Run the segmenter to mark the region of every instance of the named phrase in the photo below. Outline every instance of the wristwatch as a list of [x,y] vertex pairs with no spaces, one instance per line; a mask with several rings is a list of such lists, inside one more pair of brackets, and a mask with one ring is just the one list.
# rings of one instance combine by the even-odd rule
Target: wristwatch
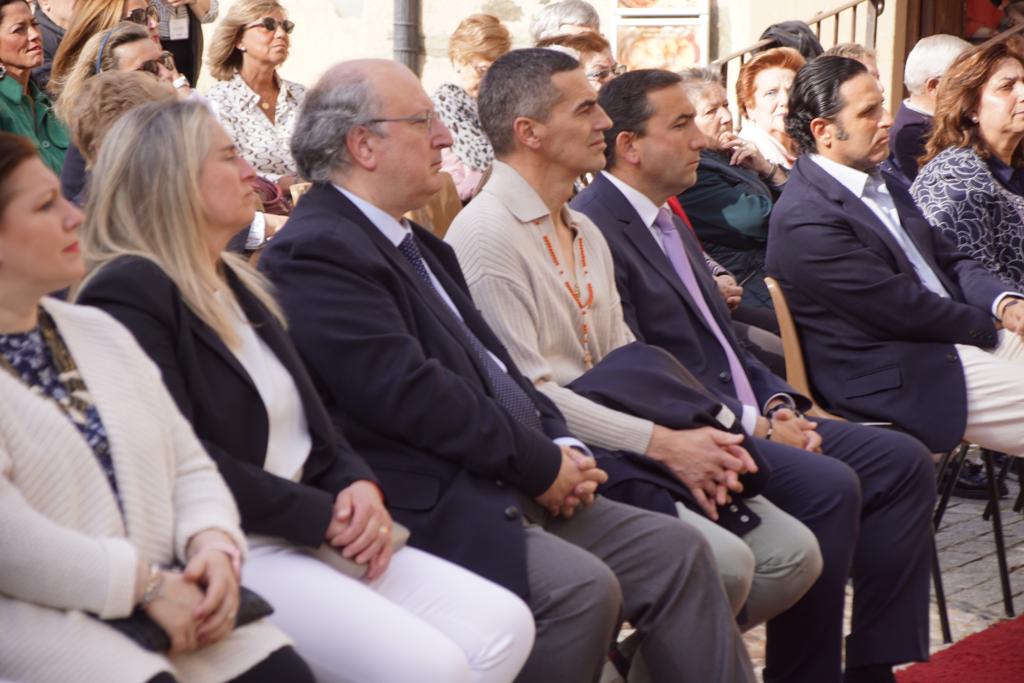
[[164,579],[163,572],[159,564],[153,562],[149,568],[149,572],[147,577],[143,594],[139,604],[144,607],[159,597],[160,597]]

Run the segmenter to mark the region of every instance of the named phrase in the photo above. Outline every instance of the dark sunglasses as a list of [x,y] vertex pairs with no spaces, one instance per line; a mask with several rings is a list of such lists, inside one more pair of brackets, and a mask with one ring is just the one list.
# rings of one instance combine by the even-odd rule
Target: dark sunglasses
[[172,55],[169,51],[164,51],[159,58],[145,61],[135,70],[150,73],[156,76],[160,76],[160,67],[172,72],[175,71],[175,63]]
[[146,8],[135,9],[128,13],[124,20],[141,25],[147,26],[150,21],[159,22],[159,14],[158,10],[155,6],[151,5]]
[[246,29],[261,27],[269,32],[275,32],[280,25],[286,34],[291,34],[295,27],[295,23],[289,20],[284,20],[280,22],[275,17],[265,17],[257,21],[244,27]]

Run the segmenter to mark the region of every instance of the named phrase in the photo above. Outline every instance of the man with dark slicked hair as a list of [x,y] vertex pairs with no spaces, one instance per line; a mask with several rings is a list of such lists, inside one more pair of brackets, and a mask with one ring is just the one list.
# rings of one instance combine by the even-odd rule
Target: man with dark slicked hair
[[[807,420],[797,412],[811,404],[742,348],[730,328],[728,311],[702,262],[700,247],[693,234],[664,208],[665,202],[696,182],[698,158],[705,140],[692,119],[697,113],[687,96],[672,93],[660,72],[633,71],[602,88],[598,101],[614,121],[606,133],[608,167],[571,202],[601,228],[614,255],[616,278],[627,319],[637,338],[667,349],[707,386],[741,405],[745,429],[773,471],[763,493],[773,503],[809,526],[817,537],[825,564],[821,577],[797,604],[768,622],[765,682],[787,681],[838,682],[842,677],[843,598],[848,577],[853,574],[856,606],[847,647],[847,681],[867,681],[864,665],[882,665],[879,680],[885,680],[888,664],[927,657],[928,570],[934,485],[929,451],[909,435],[832,420]],[[825,458],[808,452],[818,443]]]
[[781,282],[801,331],[813,389],[824,407],[851,419],[889,421],[924,442],[934,452],[949,450],[964,440],[1010,454],[1024,454],[1024,404],[1021,400],[1024,361],[1024,294],[1013,292],[937,230],[930,227],[904,188],[877,170],[886,155],[892,117],[886,112],[876,82],[857,61],[829,56],[810,64],[798,74],[791,96],[787,128],[803,154],[771,219],[767,269]]

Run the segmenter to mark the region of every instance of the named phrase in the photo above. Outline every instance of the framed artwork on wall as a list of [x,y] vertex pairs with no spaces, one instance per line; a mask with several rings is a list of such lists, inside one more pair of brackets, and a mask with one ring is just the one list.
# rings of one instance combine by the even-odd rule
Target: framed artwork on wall
[[709,0],[616,0],[613,40],[616,60],[632,69],[661,68],[675,71],[691,66],[705,64],[709,61],[709,37],[710,25]]

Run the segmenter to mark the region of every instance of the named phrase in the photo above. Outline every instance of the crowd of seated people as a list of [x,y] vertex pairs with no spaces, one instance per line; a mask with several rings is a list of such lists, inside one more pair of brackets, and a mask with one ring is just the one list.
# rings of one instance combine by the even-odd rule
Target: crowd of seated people
[[[949,35],[924,38],[907,60],[908,99],[890,116],[873,50],[851,43],[808,54],[773,46],[743,64],[736,87],[743,128],[736,131],[721,74],[711,68],[631,70],[617,64],[594,7],[581,0],[546,3],[531,19],[532,48],[517,49],[499,17],[475,13],[453,26],[448,55],[456,78],[429,95],[410,69],[388,60],[359,59],[330,66],[310,87],[280,77],[296,27],[281,0],[239,0],[222,12],[217,0],[0,0],[0,623],[0,680],[211,681],[641,682],[893,683],[895,665],[927,659],[935,454],[966,440],[1015,456],[1024,455],[1024,305],[1024,54],[1013,40],[979,49]],[[778,278],[802,336],[813,396],[787,385],[765,275]],[[464,204],[442,238],[409,219],[452,184]],[[756,674],[741,633],[765,623],[764,671]],[[205,94],[192,90],[203,60],[215,83]],[[817,404],[850,421],[806,417]],[[853,616],[844,632],[846,589],[853,582]],[[204,50],[200,25],[219,20]]]

